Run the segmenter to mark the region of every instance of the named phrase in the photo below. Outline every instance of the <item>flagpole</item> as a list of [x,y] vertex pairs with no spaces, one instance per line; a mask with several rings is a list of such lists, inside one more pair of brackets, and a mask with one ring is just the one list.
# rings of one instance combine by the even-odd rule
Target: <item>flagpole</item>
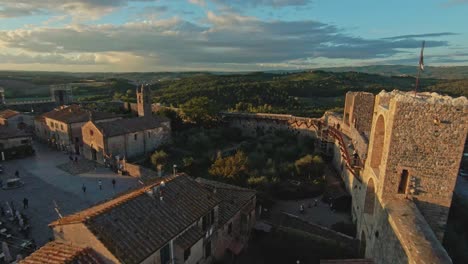
[[415,88],[414,92],[414,96],[416,96],[419,84],[419,80],[421,71],[421,69],[422,68],[418,67],[418,72],[416,80]]
[[418,72],[416,80],[414,95],[415,97],[416,95],[418,90],[420,78],[421,71],[424,70],[424,64],[423,53],[425,45],[425,40],[424,42],[423,40],[422,45],[420,56],[418,68]]

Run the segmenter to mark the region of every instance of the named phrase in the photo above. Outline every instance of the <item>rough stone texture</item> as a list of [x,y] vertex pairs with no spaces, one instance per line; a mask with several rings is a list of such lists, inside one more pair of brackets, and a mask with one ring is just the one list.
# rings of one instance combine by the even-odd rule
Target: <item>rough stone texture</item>
[[[358,238],[366,241],[361,249],[365,256],[374,258],[376,263],[452,263],[440,242],[443,235],[468,128],[468,101],[465,97],[453,98],[436,94],[422,93],[417,94],[395,91],[390,93],[382,92],[375,97],[375,104],[370,102],[370,95],[365,95],[365,99],[359,98],[353,93],[347,94],[344,118],[340,119],[333,115],[325,115],[323,119],[331,126],[339,124],[342,133],[350,137],[351,145],[355,144],[361,159],[365,160],[365,168],[360,172],[361,182],[355,178],[346,166],[338,142],[332,142],[328,148],[332,153],[334,166],[343,179],[346,187],[353,197],[352,206],[352,216],[358,227]],[[287,115],[252,114],[229,118],[230,124],[240,128],[247,134],[255,134],[258,129],[286,129],[316,137],[323,132],[303,121],[308,119]],[[403,169],[408,171],[408,183],[398,192]],[[374,188],[367,188],[371,181]],[[367,151],[367,134],[369,139]],[[372,124],[371,128],[364,124]]]
[[170,139],[170,123],[168,122],[161,123],[161,127],[146,129],[132,133],[110,137],[105,136],[92,122],[87,122],[82,128],[83,141],[84,145],[83,150],[84,156],[89,159],[93,159],[93,148],[96,152],[96,162],[103,164],[104,162],[104,157],[110,158],[118,156],[120,157],[133,158],[152,152],[159,146]]
[[[381,92],[376,99],[374,121],[372,125],[376,126],[377,120],[383,118],[384,130],[379,132],[379,129],[374,127],[372,131],[372,137],[381,132],[385,134],[383,145],[379,146],[372,139],[369,148],[369,158],[368,167],[372,167],[373,172],[381,182],[377,194],[384,200],[403,198],[407,196],[415,200],[419,208],[440,240],[442,240],[448,213],[462,155],[464,143],[468,130],[468,101],[465,97],[455,99],[435,94],[421,94],[396,92],[389,93]],[[403,194],[397,193],[403,169],[409,172],[409,180],[408,185]],[[372,166],[372,156],[381,151],[381,160],[378,166]],[[410,194],[414,189],[414,195]]]
[[374,105],[374,96],[372,93],[362,92],[348,92],[346,95],[345,108],[343,120],[345,124],[356,129],[360,133],[367,135],[369,135],[371,128],[372,120]]
[[123,161],[122,163],[123,167],[122,166],[123,171],[127,173],[130,176],[140,178],[144,180],[154,179],[154,178],[158,177],[158,176],[157,172],[149,169],[143,166],[126,162],[127,161]]

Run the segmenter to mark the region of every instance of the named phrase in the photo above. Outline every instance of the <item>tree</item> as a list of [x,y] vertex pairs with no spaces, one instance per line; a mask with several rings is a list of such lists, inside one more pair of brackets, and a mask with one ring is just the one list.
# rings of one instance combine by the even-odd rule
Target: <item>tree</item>
[[196,97],[192,99],[181,105],[181,107],[186,117],[192,121],[201,124],[205,123],[214,119],[214,118],[217,113],[216,107],[214,107],[214,103],[207,97]]
[[244,152],[238,150],[235,155],[229,156],[224,158],[220,156],[214,162],[209,170],[210,175],[217,177],[222,177],[230,181],[241,182],[245,177],[247,173],[247,169],[248,159]]
[[295,166],[298,173],[298,174],[304,177],[308,177],[310,180],[311,176],[313,177],[320,177],[323,173],[324,167],[324,163],[321,157],[319,156],[318,156],[307,155],[297,160],[296,159]]
[[155,151],[151,156],[151,163],[159,170],[158,166],[163,166],[167,163],[168,155],[164,150],[159,150],[161,151]]
[[301,176],[306,177],[308,176],[310,179],[310,173],[312,169],[313,164],[312,159],[314,158],[310,155],[307,155],[303,157],[297,160],[296,159],[295,165],[297,173]]

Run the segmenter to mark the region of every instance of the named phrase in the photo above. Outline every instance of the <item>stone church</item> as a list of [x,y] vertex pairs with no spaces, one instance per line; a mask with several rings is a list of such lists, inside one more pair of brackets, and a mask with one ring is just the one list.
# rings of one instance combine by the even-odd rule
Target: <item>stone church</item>
[[83,140],[84,146],[83,153],[86,158],[103,164],[115,158],[135,158],[153,152],[156,148],[170,139],[171,128],[169,119],[161,117],[156,117],[152,116],[150,90],[148,86],[143,85],[137,89],[138,117],[122,119],[106,122],[96,122],[93,116],[90,114],[90,121],[83,125],[82,130]]

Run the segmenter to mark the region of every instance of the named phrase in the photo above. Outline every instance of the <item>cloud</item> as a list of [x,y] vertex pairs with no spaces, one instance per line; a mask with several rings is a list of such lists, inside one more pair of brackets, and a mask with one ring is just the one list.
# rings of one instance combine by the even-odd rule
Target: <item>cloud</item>
[[389,37],[383,39],[388,39],[390,40],[395,39],[399,39],[418,38],[426,38],[437,37],[448,36],[459,35],[459,34],[451,32],[439,32],[441,33],[436,33],[420,34],[404,35]]
[[18,64],[53,64],[76,65],[93,65],[98,63],[96,55],[92,54],[82,54],[74,55],[48,54],[39,54],[33,55],[25,53],[13,54],[6,54],[0,53],[0,61],[5,64],[9,63]]
[[54,13],[67,14],[79,18],[94,19],[102,16],[120,7],[126,6],[131,2],[152,2],[157,0],[2,0],[0,4],[0,18],[3,18],[25,16]]
[[201,6],[205,6],[206,4],[205,0],[188,0],[188,2],[192,4]]
[[[121,25],[74,25],[61,28],[44,27],[0,31],[0,44],[8,48],[19,49],[26,53],[43,54],[57,54],[67,57],[71,54],[94,54],[96,62],[111,64],[131,60],[146,70],[159,66],[163,69],[184,68],[196,69],[201,68],[229,68],[234,66],[241,70],[254,65],[282,65],[303,63],[307,65],[317,60],[333,60],[342,59],[355,60],[390,59],[394,56],[404,54],[409,49],[419,49],[421,42],[412,36],[399,36],[382,39],[369,39],[351,36],[336,26],[312,20],[304,21],[262,20],[258,18],[231,13],[221,13],[207,12],[205,20],[197,22],[190,22],[178,17],[129,23]],[[444,47],[450,44],[446,41],[427,41],[427,47]],[[426,35],[438,35],[450,33],[430,33]],[[131,67],[122,62],[121,67]]]

